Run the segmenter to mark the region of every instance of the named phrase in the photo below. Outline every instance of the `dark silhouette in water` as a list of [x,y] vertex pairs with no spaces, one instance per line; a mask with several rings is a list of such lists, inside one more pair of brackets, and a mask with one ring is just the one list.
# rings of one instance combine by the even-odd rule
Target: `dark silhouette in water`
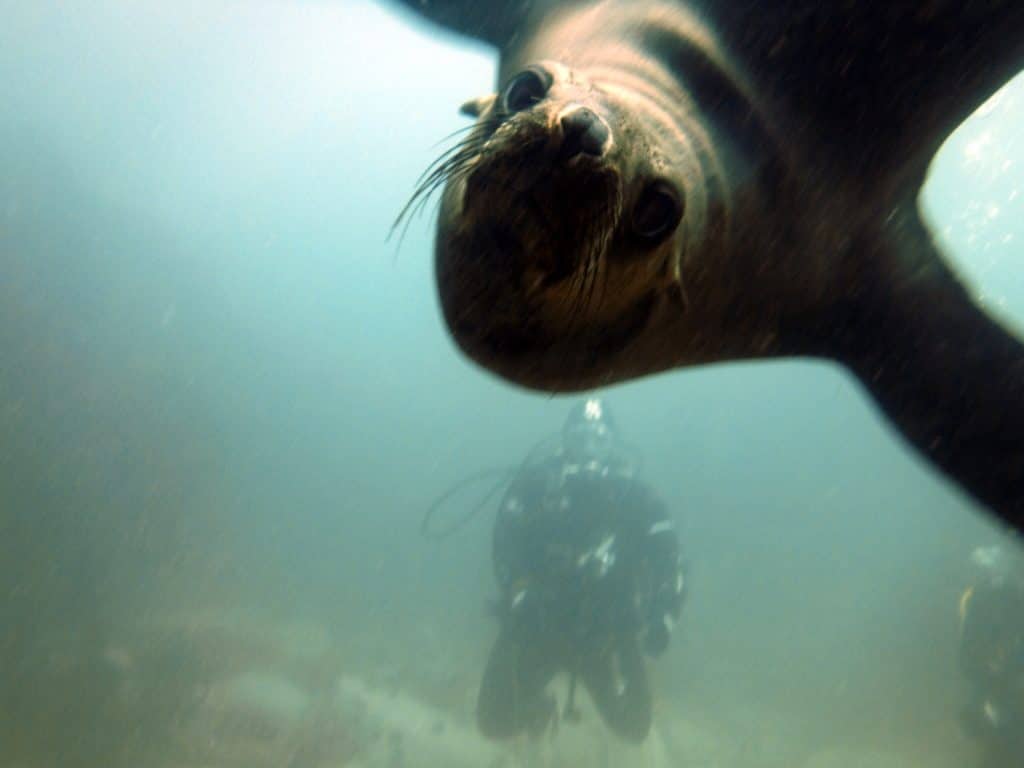
[[494,530],[493,559],[500,594],[496,605],[501,624],[481,685],[477,711],[479,727],[488,738],[510,738],[524,731],[540,733],[558,718],[554,699],[544,691],[558,671],[568,672],[572,679],[566,714],[571,716],[575,680],[580,679],[610,730],[629,741],[645,740],[652,723],[652,695],[642,654],[657,656],[663,654],[682,609],[684,584],[678,539],[673,521],[661,501],[635,475],[635,468],[624,457],[614,423],[604,402],[593,397],[576,405],[565,422],[559,449],[521,467],[502,500]]
[[1019,764],[1024,750],[1024,572],[1009,552],[1000,547],[979,547],[971,555],[980,575],[963,593],[959,602],[960,635],[959,666],[969,685],[968,698],[961,712],[961,721],[966,732],[978,742],[983,751],[983,768],[1010,768]]
[[444,314],[455,341],[471,358],[509,380],[545,391],[576,391],[682,366],[755,358],[812,357],[836,361],[856,376],[895,427],[926,458],[1011,525],[1024,530],[1024,346],[979,308],[938,252],[918,213],[917,199],[931,159],[948,134],[1024,63],[1024,5],[1016,1],[907,3],[725,0],[687,2],[526,0],[480,3],[463,0],[405,0],[404,5],[451,30],[492,44],[500,51],[499,93],[465,105],[478,124],[424,179],[412,202],[445,185],[437,239],[437,279]]

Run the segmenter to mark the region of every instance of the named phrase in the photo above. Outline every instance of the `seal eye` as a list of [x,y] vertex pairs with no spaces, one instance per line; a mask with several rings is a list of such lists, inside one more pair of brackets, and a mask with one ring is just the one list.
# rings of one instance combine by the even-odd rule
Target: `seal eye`
[[647,186],[633,211],[633,228],[636,235],[652,244],[661,240],[675,229],[682,217],[684,207],[682,201],[674,189],[664,181],[657,181]]
[[551,78],[546,72],[536,69],[527,69],[512,78],[505,89],[502,100],[505,111],[510,115],[530,108],[541,101],[546,96],[551,84]]

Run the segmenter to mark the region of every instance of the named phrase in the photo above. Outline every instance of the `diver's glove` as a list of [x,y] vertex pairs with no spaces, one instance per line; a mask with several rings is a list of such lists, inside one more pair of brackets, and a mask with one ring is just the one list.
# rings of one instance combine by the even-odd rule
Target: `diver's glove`
[[544,608],[541,596],[534,587],[521,584],[506,597],[502,618],[504,625],[513,638],[522,639],[531,633],[536,631],[543,623]]

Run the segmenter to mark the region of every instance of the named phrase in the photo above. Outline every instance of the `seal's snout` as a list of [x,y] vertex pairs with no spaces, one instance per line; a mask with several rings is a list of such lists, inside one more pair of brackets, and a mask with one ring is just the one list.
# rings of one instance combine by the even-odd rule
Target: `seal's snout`
[[561,150],[562,156],[568,159],[581,155],[600,157],[604,154],[610,144],[611,132],[606,122],[597,113],[586,107],[577,105],[564,110],[559,117],[563,138]]

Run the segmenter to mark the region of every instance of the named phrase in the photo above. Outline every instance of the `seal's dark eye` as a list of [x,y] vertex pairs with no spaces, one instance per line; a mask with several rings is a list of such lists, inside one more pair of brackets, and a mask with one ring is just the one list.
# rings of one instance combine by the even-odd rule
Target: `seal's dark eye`
[[542,100],[550,89],[551,81],[550,76],[542,70],[536,69],[527,69],[512,78],[506,87],[502,99],[504,108],[507,113],[512,114],[528,109]]
[[683,215],[684,206],[680,196],[670,185],[663,181],[657,181],[647,186],[642,193],[633,213],[633,229],[636,235],[652,244],[661,240],[675,229]]

